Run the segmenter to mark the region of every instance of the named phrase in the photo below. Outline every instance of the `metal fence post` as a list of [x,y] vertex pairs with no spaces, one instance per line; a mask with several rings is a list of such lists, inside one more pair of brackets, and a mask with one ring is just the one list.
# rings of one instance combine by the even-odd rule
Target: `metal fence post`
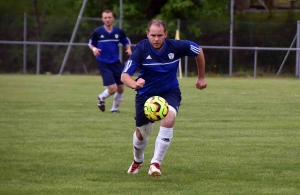
[[23,74],[26,74],[27,72],[26,64],[27,58],[26,59],[27,53],[27,45],[25,43],[27,40],[27,16],[25,12],[24,15],[24,24],[23,39],[24,42],[23,47]]
[[[282,68],[290,52],[290,50],[288,50],[283,61],[282,62],[280,67],[277,73],[277,75],[279,75]],[[292,48],[295,41],[296,41],[297,35],[298,34],[296,34],[290,46],[290,48]]]
[[255,48],[254,62],[254,78],[258,77],[257,76],[257,51]]
[[233,42],[233,29],[234,13],[234,0],[231,0],[230,17],[231,15],[230,20],[230,45],[229,60],[229,76],[232,76],[232,64],[233,48],[232,50]]
[[184,72],[185,76],[186,77],[187,77],[188,67],[188,58],[189,57],[185,56],[185,74]]
[[[77,32],[77,30],[79,26],[80,21],[82,17],[82,15],[84,11],[87,0],[84,0],[84,1],[81,8],[79,15],[77,19],[77,21],[74,28],[69,44],[65,55],[60,69],[59,74],[60,75],[62,74],[66,63],[71,49],[71,45],[73,42],[75,38],[75,36]],[[86,45],[88,45],[87,43]]]
[[[123,4],[122,0],[119,0],[119,4],[120,8],[119,13],[120,14],[119,19],[119,28],[122,29],[123,23]],[[122,64],[123,62],[123,49],[121,44],[119,44],[119,58],[121,62]]]
[[36,74],[39,75],[40,73],[40,44],[37,44],[37,65]]
[[[296,76],[298,75],[299,79],[300,77],[300,50],[297,50],[296,53]],[[297,21],[297,43],[296,48],[299,49],[300,49],[300,21]]]

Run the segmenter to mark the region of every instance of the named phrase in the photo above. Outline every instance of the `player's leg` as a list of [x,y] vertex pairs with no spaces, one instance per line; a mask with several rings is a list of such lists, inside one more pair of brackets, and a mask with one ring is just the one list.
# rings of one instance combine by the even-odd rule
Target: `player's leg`
[[117,86],[114,79],[113,74],[113,73],[110,68],[110,64],[105,63],[100,61],[98,61],[98,69],[102,77],[103,82],[103,86],[107,87],[106,88],[103,92],[98,95],[98,105],[99,109],[103,112],[105,111],[105,99],[109,97],[117,91]]
[[114,78],[117,88],[114,94],[114,99],[112,107],[110,111],[114,113],[118,113],[119,111],[119,106],[121,103],[123,99],[124,87],[124,86],[121,80],[121,76],[123,69],[123,67],[120,61],[117,62],[112,65],[114,66],[111,66],[111,69],[114,75]]
[[171,106],[169,106],[169,112],[167,116],[161,121],[161,124],[158,135],[155,142],[155,146],[154,155],[151,161],[151,164],[149,170],[148,175],[159,178],[162,174],[161,169],[161,165],[165,155],[171,143],[173,136],[173,130],[176,114],[176,110]]
[[137,174],[142,165],[144,160],[144,151],[146,147],[148,142],[148,138],[152,131],[154,123],[150,122],[148,124],[137,127],[136,131],[133,134],[133,152],[134,160],[128,170],[129,175],[130,174]]
[[121,103],[123,99],[124,85],[117,85],[117,89],[115,93],[114,94],[114,99],[112,107],[110,111],[114,113],[118,113],[119,111],[119,106]]
[[151,176],[156,177],[160,177],[162,173],[161,174],[161,169],[160,167],[173,138],[173,134],[175,119],[180,105],[181,97],[181,92],[176,90],[163,96],[165,98],[169,105],[169,112],[165,118],[161,121],[161,123],[158,135],[156,139],[155,146],[154,155],[151,161],[151,166],[150,166],[148,174]]
[[129,175],[130,174],[137,174],[144,160],[144,151],[148,142],[148,138],[150,135],[152,131],[154,123],[149,121],[144,115],[143,106],[146,99],[136,96],[136,118],[135,116],[136,122],[136,126],[137,126],[136,130],[133,134],[133,152],[134,160],[128,170]]

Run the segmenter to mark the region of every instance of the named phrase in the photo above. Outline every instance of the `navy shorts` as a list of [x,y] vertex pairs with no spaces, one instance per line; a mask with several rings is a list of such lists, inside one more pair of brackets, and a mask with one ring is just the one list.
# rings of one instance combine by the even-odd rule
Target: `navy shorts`
[[[136,126],[139,127],[148,124],[149,122],[153,122],[146,117],[144,113],[144,104],[148,98],[150,98],[150,97],[141,96],[137,94],[135,98],[135,102],[136,114],[135,118],[136,122]],[[176,109],[177,113],[178,113],[179,108],[181,100],[181,93],[179,89],[176,89],[169,92],[163,94],[157,95],[163,97],[168,103],[170,105]]]
[[121,76],[123,69],[123,67],[120,61],[118,61],[114,63],[107,63],[100,61],[98,61],[98,69],[102,77],[103,81],[103,86],[108,86],[113,84],[122,85],[124,84],[121,81]]

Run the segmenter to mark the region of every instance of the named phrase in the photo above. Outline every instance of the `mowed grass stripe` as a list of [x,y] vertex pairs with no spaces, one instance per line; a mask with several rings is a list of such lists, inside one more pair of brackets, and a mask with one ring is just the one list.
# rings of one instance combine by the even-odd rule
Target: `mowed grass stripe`
[[[66,76],[0,75],[0,183],[0,194],[131,194],[196,194],[300,194],[300,165],[299,161],[300,135],[300,80],[284,78],[255,79],[249,78],[207,78],[208,88],[202,91],[195,89],[196,78],[179,78],[183,98],[176,123],[172,143],[162,165],[163,177],[159,179],[149,178],[147,174],[154,148],[154,144],[159,126],[157,121],[145,152],[145,162],[139,174],[129,176],[126,172],[132,160],[132,136],[134,129],[134,90],[126,88],[120,114],[104,113],[100,112],[97,106],[97,94],[103,91],[102,80],[100,76]],[[112,97],[106,100],[107,111],[112,103]]]

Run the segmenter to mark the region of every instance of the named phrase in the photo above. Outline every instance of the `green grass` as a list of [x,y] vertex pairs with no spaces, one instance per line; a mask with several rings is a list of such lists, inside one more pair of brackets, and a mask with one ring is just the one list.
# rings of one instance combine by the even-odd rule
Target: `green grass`
[[[132,160],[132,136],[134,129],[134,90],[126,88],[124,100],[120,108],[121,114],[101,113],[97,106],[97,94],[103,90],[101,76],[42,76],[0,75],[0,194],[10,195],[27,194],[61,194],[140,195],[160,194],[164,195],[239,194],[300,194],[300,80],[283,78],[264,79],[242,78],[207,78],[208,88],[202,91],[195,89],[196,78],[180,78],[183,99],[175,125],[174,138],[162,165],[163,176],[159,179],[149,178],[147,174],[159,125],[158,121],[146,147],[144,166],[138,175],[128,175],[126,172]],[[106,101],[107,109],[111,107],[112,97]]]

